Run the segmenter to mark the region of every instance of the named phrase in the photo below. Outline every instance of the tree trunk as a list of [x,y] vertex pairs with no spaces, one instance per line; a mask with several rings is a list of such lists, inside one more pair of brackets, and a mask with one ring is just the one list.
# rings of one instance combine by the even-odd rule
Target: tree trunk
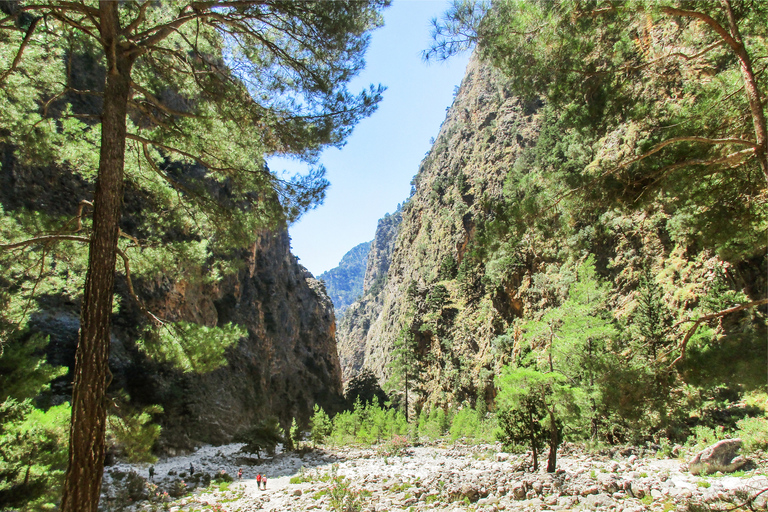
[[748,100],[756,138],[756,156],[764,174],[764,178],[768,181],[768,129],[760,93],[752,67],[751,59],[745,47],[732,10],[729,0],[721,0],[727,14],[731,36],[737,44],[732,48],[736,54],[738,58]]
[[550,420],[550,438],[549,443],[550,447],[547,465],[547,472],[552,473],[556,471],[557,451],[559,444],[559,439],[557,426],[554,412],[550,410],[549,412]]
[[536,437],[535,430],[535,421],[532,412],[529,407],[529,425],[530,439],[532,451],[533,467],[533,471],[536,472],[538,471],[538,450]]
[[101,1],[100,6],[101,33],[108,65],[104,94],[100,158],[94,197],[93,226],[89,249],[89,264],[86,276],[78,344],[76,352],[70,435],[69,463],[64,483],[61,512],[97,512],[104,464],[106,420],[106,397],[112,304],[116,255],[122,201],[127,105],[130,89],[130,76],[133,59],[127,56],[118,45],[119,23],[117,2]]

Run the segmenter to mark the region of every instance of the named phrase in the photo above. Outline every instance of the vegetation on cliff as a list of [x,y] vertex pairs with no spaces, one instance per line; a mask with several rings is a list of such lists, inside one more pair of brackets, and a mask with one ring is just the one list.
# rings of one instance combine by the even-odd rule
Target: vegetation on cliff
[[337,319],[342,317],[347,307],[361,296],[363,292],[363,284],[371,242],[365,242],[354,247],[343,256],[338,266],[319,275],[318,278],[325,283],[326,291],[333,302]]
[[765,430],[764,412],[738,406],[744,395],[765,386],[768,205],[766,199],[764,116],[767,8],[758,2],[691,3],[687,2],[500,2],[458,2],[436,26],[436,44],[427,55],[442,58],[477,43],[479,49],[433,146],[414,179],[415,193],[406,203],[385,286],[366,336],[353,341],[382,382],[401,372],[403,331],[413,336],[413,368],[420,376],[408,399],[413,411],[489,402],[512,441],[527,432],[534,443],[556,446],[565,438],[614,443],[664,439],[681,443],[698,427],[733,429],[740,417],[754,415]]

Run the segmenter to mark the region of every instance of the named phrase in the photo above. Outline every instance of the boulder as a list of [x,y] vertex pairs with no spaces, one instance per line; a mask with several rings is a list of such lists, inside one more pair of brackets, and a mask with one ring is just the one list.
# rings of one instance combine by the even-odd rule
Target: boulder
[[736,455],[742,444],[741,439],[728,439],[720,441],[698,453],[689,463],[689,472],[694,475],[715,473],[718,471],[725,473],[730,473],[737,470],[747,463],[746,458]]

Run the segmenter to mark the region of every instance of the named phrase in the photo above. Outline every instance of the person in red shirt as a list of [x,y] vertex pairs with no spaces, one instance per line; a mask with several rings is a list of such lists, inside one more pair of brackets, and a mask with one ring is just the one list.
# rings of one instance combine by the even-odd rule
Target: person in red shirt
[[260,491],[261,489],[261,484],[262,478],[261,474],[257,474],[256,480],[257,482],[257,487]]

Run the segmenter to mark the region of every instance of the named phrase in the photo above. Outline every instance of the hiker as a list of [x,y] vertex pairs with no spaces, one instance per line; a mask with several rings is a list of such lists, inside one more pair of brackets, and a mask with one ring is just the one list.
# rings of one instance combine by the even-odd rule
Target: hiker
[[150,466],[148,471],[149,475],[149,480],[150,482],[153,481],[153,477],[155,472],[154,466]]
[[242,478],[242,468],[239,468],[238,471],[238,480],[241,480]]
[[190,475],[191,477],[194,473],[194,467],[192,463],[190,463],[190,469],[189,467]]
[[261,489],[261,484],[262,478],[261,474],[257,474],[256,480],[257,482],[257,487],[260,491]]
[[263,484],[263,489],[266,490],[267,488],[267,479],[266,475],[263,475],[261,480]]

